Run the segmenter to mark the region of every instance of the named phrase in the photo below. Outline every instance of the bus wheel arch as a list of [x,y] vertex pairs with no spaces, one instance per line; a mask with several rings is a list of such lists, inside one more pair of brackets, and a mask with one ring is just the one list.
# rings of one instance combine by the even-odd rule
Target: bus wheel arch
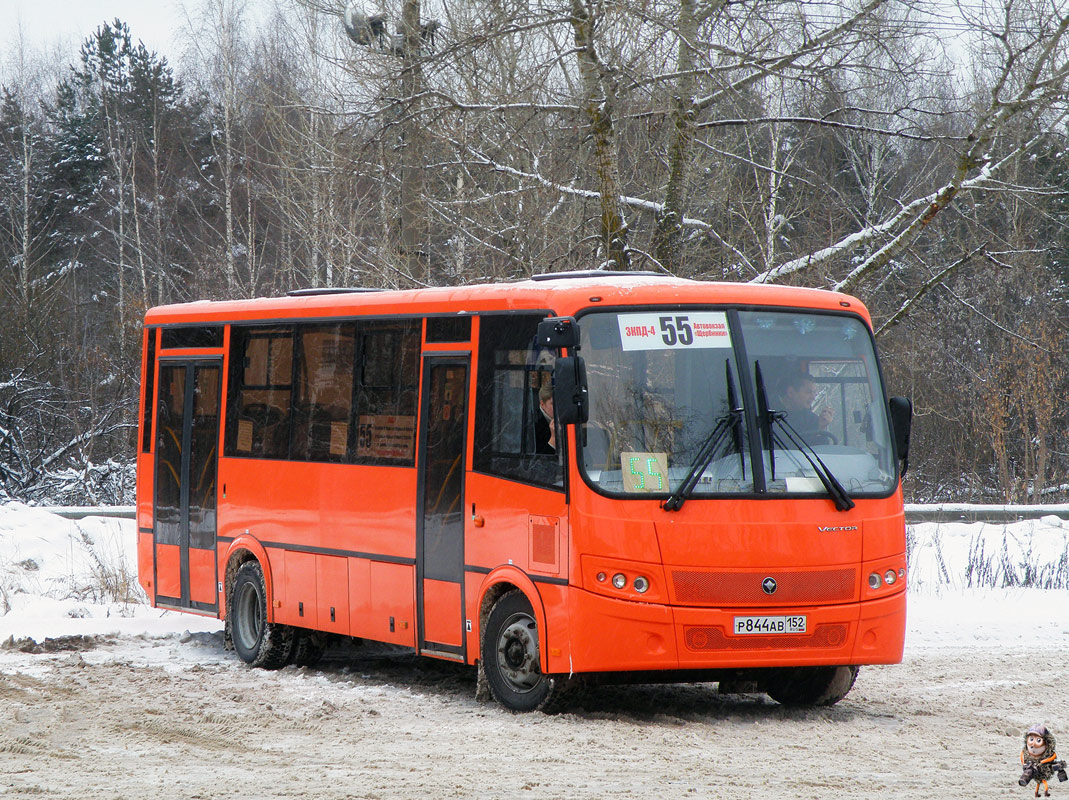
[[479,641],[481,646],[484,632],[494,605],[506,594],[512,591],[518,591],[526,597],[532,608],[539,636],[540,665],[543,671],[548,671],[547,651],[547,640],[548,634],[547,621],[542,598],[533,581],[523,571],[511,566],[499,568],[488,575],[482,586],[479,608]]
[[233,583],[227,596],[227,626],[234,649],[240,658],[251,666],[277,670],[289,663],[295,647],[295,632],[292,627],[274,623],[269,620],[270,601],[264,571],[259,561],[254,558],[249,558],[240,563],[234,575]]
[[248,535],[243,535],[232,541],[225,555],[222,559],[226,564],[224,576],[224,590],[223,607],[224,613],[228,615],[229,609],[229,597],[238,572],[242,565],[251,560],[258,562],[263,573],[267,592],[268,620],[274,622],[274,605],[272,601],[274,596],[273,575],[269,559],[266,551],[257,540]]

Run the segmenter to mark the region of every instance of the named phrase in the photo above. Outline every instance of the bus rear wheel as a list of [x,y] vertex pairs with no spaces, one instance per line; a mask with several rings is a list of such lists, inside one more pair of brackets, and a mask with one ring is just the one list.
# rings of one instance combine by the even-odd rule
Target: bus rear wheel
[[492,607],[483,635],[481,647],[483,667],[492,695],[501,704],[512,711],[527,712],[540,709],[548,711],[550,703],[559,695],[560,683],[556,677],[542,673],[540,665],[537,623],[530,603],[522,592],[514,590],[503,595]]
[[267,596],[264,575],[258,561],[248,561],[239,568],[229,595],[227,613],[231,636],[235,650],[241,659],[252,666],[268,669],[280,669],[290,660],[294,646],[294,630],[288,626],[267,622]]
[[831,666],[829,667],[803,667],[774,669],[766,676],[764,688],[771,698],[784,705],[791,706],[831,706],[843,699],[853,686],[859,671],[858,666]]

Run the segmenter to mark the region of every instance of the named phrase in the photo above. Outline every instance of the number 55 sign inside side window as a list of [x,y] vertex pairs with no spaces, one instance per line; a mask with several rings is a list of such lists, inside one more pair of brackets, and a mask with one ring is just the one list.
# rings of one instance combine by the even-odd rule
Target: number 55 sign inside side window
[[619,314],[618,320],[623,351],[710,348],[731,348],[731,342],[725,312],[683,312],[679,313],[649,313]]

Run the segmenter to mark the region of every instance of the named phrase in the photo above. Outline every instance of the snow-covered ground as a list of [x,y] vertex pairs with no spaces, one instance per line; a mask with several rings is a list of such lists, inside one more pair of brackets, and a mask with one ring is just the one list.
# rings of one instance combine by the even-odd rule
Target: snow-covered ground
[[[1051,515],[1042,519],[1003,524],[967,523],[925,523],[910,527],[909,601],[907,650],[946,647],[1000,647],[1036,643],[1069,644],[1069,523]],[[136,541],[134,521],[93,517],[71,521],[41,510],[10,503],[0,506],[0,641],[28,637],[40,641],[61,636],[111,634],[141,637],[162,637],[187,631],[194,633],[219,631],[219,621],[149,608],[136,581]]]
[[14,503],[0,504],[0,641],[30,637],[38,641],[62,636],[115,634],[133,636],[161,637],[188,631],[195,633],[221,630],[218,620],[150,608],[137,581],[136,527],[133,520],[93,517],[72,521],[45,511]]
[[13,504],[0,507],[0,794],[6,797],[121,797],[125,800],[157,800],[161,797],[400,800],[429,796],[482,800],[508,796],[560,800],[720,797],[731,791],[795,800],[849,797],[927,800],[937,791],[973,799],[1032,795],[1017,785],[1022,731],[1042,720],[1062,738],[1069,729],[1069,693],[1064,666],[1069,655],[1069,619],[1065,589],[1019,588],[1022,581],[1063,587],[1067,529],[1057,518],[1006,525],[918,525],[911,528],[909,629],[904,664],[863,668],[850,696],[831,709],[797,709],[780,706],[763,694],[720,695],[711,685],[603,686],[581,695],[566,713],[517,715],[476,699],[474,671],[454,664],[357,648],[328,658],[318,669],[251,670],[224,649],[218,621],[155,610],[144,605],[133,577],[136,562],[132,520],[70,520]]

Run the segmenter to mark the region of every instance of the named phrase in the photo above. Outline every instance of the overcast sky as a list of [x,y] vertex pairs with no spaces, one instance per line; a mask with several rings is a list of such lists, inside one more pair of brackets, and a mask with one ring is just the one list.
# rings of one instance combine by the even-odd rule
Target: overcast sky
[[[7,56],[18,39],[20,27],[31,52],[56,52],[57,44],[63,58],[71,62],[75,61],[80,44],[106,21],[111,22],[117,17],[128,24],[135,42],[141,39],[148,48],[165,56],[174,65],[180,60],[183,33],[187,28],[187,8],[194,18],[202,0],[0,0],[0,65],[9,60]],[[270,0],[244,0],[247,12],[253,17],[271,6]]]
[[74,52],[83,40],[104,22],[118,18],[128,23],[135,40],[141,39],[149,49],[156,50],[170,57],[172,53],[172,32],[184,27],[184,15],[177,0],[0,0],[0,30],[5,50],[17,39],[20,23],[26,41],[34,49],[51,49],[51,45],[59,43]]

